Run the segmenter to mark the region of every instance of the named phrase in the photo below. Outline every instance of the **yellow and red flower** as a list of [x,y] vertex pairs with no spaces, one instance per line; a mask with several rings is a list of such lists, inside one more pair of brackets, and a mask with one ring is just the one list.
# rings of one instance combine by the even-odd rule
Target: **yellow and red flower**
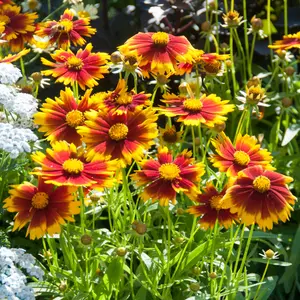
[[54,188],[56,187],[51,184],[46,184],[40,177],[39,179],[37,187],[28,182],[18,185],[16,185],[9,191],[10,197],[4,200],[5,205],[3,206],[10,212],[17,212],[14,221],[13,231],[22,229],[28,222],[29,224],[26,235],[26,237],[29,233],[30,239],[41,238],[43,235],[48,234],[52,236],[54,234],[60,233],[61,229],[61,225],[65,224],[65,220],[72,222],[76,220],[71,216],[80,213],[80,201],[74,201],[74,194],[77,188],[68,186]]
[[232,226],[232,225],[237,218],[237,214],[232,214],[229,208],[225,209],[222,207],[223,203],[223,197],[225,194],[227,187],[226,187],[219,193],[211,182],[209,182],[204,189],[204,193],[197,196],[196,201],[198,205],[192,206],[191,205],[187,211],[191,214],[195,215],[197,217],[202,216],[199,220],[200,226],[204,229],[213,228],[218,220],[219,226],[223,226],[227,229]]
[[8,4],[0,6],[0,21],[5,23],[4,37],[3,38],[8,41],[7,45],[8,44],[12,52],[18,52],[24,49],[24,44],[31,41],[36,27],[34,23],[38,16],[36,13],[21,13],[21,7],[13,5]]
[[92,158],[97,153],[104,156],[108,156],[112,159],[118,159],[122,167],[132,163],[132,159],[138,160],[142,159],[145,150],[149,149],[150,146],[154,144],[154,140],[157,136],[157,127],[156,123],[157,117],[152,109],[149,108],[144,110],[140,109],[136,109],[135,111],[129,111],[125,114],[120,115],[116,114],[111,111],[102,110],[98,112],[94,111],[86,112],[85,115],[86,118],[85,125],[78,128],[78,132],[82,135],[82,140],[86,145],[88,152],[88,159]]
[[113,112],[117,114],[123,114],[128,112],[126,111],[134,111],[136,107],[140,107],[147,106],[151,103],[149,99],[152,94],[145,94],[144,92],[140,93],[135,93],[134,90],[127,92],[127,88],[125,80],[120,79],[115,90],[111,92],[103,93],[96,94],[95,97],[99,99],[102,104],[102,108]]
[[66,9],[58,22],[56,21],[48,21],[39,24],[39,29],[34,33],[38,36],[43,37],[49,37],[49,43],[53,44],[57,42],[57,47],[66,50],[69,48],[71,43],[76,46],[83,46],[87,41],[82,37],[91,37],[91,35],[95,34],[96,30],[90,26],[90,18],[81,18],[77,20],[73,20],[74,14],[68,9]]
[[12,4],[14,3],[10,0],[2,0],[1,2],[0,0],[0,5],[8,4]]
[[42,63],[53,68],[52,70],[46,70],[41,72],[45,75],[48,76],[52,75],[53,77],[57,78],[56,82],[61,82],[67,85],[71,84],[72,86],[76,81],[83,90],[87,87],[91,88],[98,85],[97,80],[98,80],[104,77],[103,74],[108,73],[107,60],[109,59],[109,55],[106,53],[97,52],[99,53],[92,53],[92,44],[88,44],[85,49],[79,49],[75,55],[71,50],[66,51],[62,50],[58,50],[50,56],[56,61],[52,62],[44,58],[41,58]]
[[165,115],[169,117],[175,117],[179,116],[177,122],[182,122],[186,125],[198,126],[202,123],[209,127],[214,127],[214,125],[222,123],[227,120],[226,114],[234,110],[234,105],[228,104],[229,100],[222,101],[220,97],[218,97],[214,94],[208,95],[203,94],[199,99],[195,98],[182,96],[183,95],[178,96],[174,94],[165,94],[162,101],[169,106],[165,107],[160,107],[159,110]]
[[32,155],[32,160],[41,165],[41,168],[37,168],[31,173],[37,175],[42,176],[46,183],[51,183],[59,186],[63,185],[80,186],[97,186],[98,188],[111,187],[114,180],[112,179],[115,169],[115,161],[106,161],[95,156],[93,160],[89,162],[86,159],[83,149],[76,149],[75,144],[69,144],[65,141],[58,141],[52,144],[52,149],[48,148],[45,154],[39,151],[33,154]]
[[120,46],[119,49],[122,54],[135,53],[141,57],[140,67],[155,74],[175,73],[178,63],[182,62],[187,63],[193,63],[193,58],[192,56],[194,49],[187,39],[183,36],[175,36],[162,32],[155,32],[142,33],[140,32],[126,41],[124,45]]
[[63,140],[67,141],[69,143],[73,143],[77,146],[81,145],[81,136],[77,133],[76,128],[85,122],[84,112],[91,110],[91,109],[98,110],[99,106],[99,102],[95,100],[95,97],[90,97],[92,90],[87,90],[80,101],[76,101],[70,88],[66,88],[66,90],[60,92],[60,98],[56,97],[55,100],[48,98],[42,106],[41,111],[34,115],[34,123],[39,126],[39,132],[45,132],[47,139],[52,143],[56,141]]
[[174,158],[171,152],[166,146],[158,149],[157,159],[143,160],[140,164],[142,169],[135,172],[135,174],[131,175],[137,186],[144,186],[144,189],[140,197],[145,201],[151,199],[153,202],[158,201],[161,206],[167,206],[171,200],[174,205],[176,202],[176,194],[182,192],[191,197],[195,197],[198,193],[197,189],[197,185],[201,177],[204,173],[204,163],[194,163],[194,159],[192,157],[192,152],[185,150]]
[[0,63],[11,63],[18,60],[19,59],[23,56],[24,56],[30,52],[30,49],[24,49],[18,53],[13,55],[9,54],[9,55],[3,58],[0,58]]
[[218,168],[222,172],[226,172],[228,176],[237,176],[238,172],[248,167],[259,165],[266,169],[273,170],[275,169],[270,165],[272,158],[271,153],[265,149],[261,149],[259,144],[254,136],[244,135],[239,134],[236,141],[235,146],[233,146],[232,142],[224,133],[220,133],[217,139],[213,139],[212,143],[216,150],[217,154],[213,154],[210,159],[214,167]]
[[232,186],[227,190],[223,200],[223,207],[230,208],[230,213],[237,213],[242,222],[247,226],[254,223],[258,224],[260,228],[264,230],[273,228],[273,223],[277,224],[279,220],[284,222],[288,220],[293,209],[290,205],[295,203],[296,198],[289,190],[286,184],[291,182],[293,179],[276,172],[268,170],[264,170],[262,166],[253,166],[239,172],[236,180]]
[[272,45],[267,46],[272,49],[279,50],[288,50],[294,48],[300,48],[300,31],[294,34],[291,34],[283,36],[283,40],[274,41],[276,42]]

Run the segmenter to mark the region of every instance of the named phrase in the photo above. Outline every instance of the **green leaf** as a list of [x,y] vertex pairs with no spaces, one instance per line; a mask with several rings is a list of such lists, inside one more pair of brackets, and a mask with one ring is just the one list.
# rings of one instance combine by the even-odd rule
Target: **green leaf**
[[[289,262],[280,261],[274,260],[270,260],[269,264],[272,265],[280,266],[285,267],[286,267],[293,265]],[[250,261],[257,262],[267,264],[268,260],[263,258],[252,258],[248,260]]]
[[282,143],[282,146],[286,146],[298,133],[300,130],[300,124],[291,124],[289,128],[288,127],[285,133],[284,136]]
[[119,282],[123,274],[123,262],[122,258],[115,258],[109,265],[109,266],[106,273],[109,279],[109,280],[110,286]]
[[275,288],[277,284],[278,278],[278,276],[271,276],[264,279],[264,282],[260,289],[258,297],[255,299],[260,300],[270,299],[269,298]]

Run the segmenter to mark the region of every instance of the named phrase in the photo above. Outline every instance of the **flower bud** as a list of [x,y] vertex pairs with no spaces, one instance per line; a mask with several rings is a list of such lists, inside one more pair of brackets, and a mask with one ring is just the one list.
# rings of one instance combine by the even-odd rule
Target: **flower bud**
[[209,275],[209,276],[211,279],[215,279],[217,276],[218,275],[214,272],[211,272]]
[[125,247],[118,247],[116,250],[116,254],[121,257],[125,256],[127,253],[127,251]]
[[180,236],[176,237],[174,240],[175,244],[182,244],[184,242],[184,238]]
[[81,236],[81,243],[84,245],[90,245],[92,242],[92,237],[90,235],[86,234],[85,234]]
[[290,98],[286,97],[281,100],[283,101],[281,101],[283,106],[287,108],[288,107],[289,107],[293,104],[293,100]]
[[248,89],[249,88],[252,86],[257,86],[261,84],[261,80],[257,77],[256,76],[252,77],[252,78],[248,80],[247,85]]
[[266,251],[265,254],[268,259],[272,259],[275,255],[275,252],[270,249]]
[[143,222],[134,221],[132,224],[133,231],[134,229],[139,235],[143,235],[147,232],[147,228],[146,224],[142,223]]
[[295,73],[295,69],[291,66],[287,67],[286,67],[284,71],[286,74],[286,75],[291,76]]
[[196,292],[200,289],[200,284],[197,282],[194,282],[190,283],[189,287],[191,291]]
[[256,16],[253,16],[251,20],[251,23],[253,31],[258,31],[262,29],[263,27],[263,23],[261,19],[260,18],[256,18]]
[[163,85],[167,84],[169,80],[168,79],[165,75],[160,74],[158,75],[157,76],[157,82],[159,85]]
[[40,83],[43,77],[41,73],[39,72],[35,72],[31,74],[31,78],[32,78],[34,82],[39,83]]
[[114,64],[116,64],[122,61],[122,56],[120,52],[118,51],[116,51],[112,53],[110,57],[111,62]]
[[59,285],[59,290],[62,292],[66,291],[68,287],[67,281],[63,280],[62,280]]
[[182,215],[185,214],[185,210],[183,208],[179,208],[176,210],[176,214],[178,215]]
[[226,124],[224,121],[223,123],[217,124],[218,123],[214,124],[214,126],[213,130],[219,133],[220,132],[224,131],[226,128]]
[[199,276],[201,274],[201,270],[198,266],[194,266],[192,270],[192,273],[197,276]]
[[225,53],[229,51],[229,45],[226,43],[224,42],[220,44],[220,51]]
[[201,30],[204,32],[210,32],[211,30],[211,23],[208,21],[206,21],[202,23],[201,26]]

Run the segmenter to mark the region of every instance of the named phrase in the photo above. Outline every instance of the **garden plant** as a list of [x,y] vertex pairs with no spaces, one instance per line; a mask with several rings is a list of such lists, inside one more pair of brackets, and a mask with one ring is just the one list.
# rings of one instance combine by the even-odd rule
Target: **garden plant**
[[76,0],[26,0],[22,1],[0,0],[0,299],[12,300],[49,299],[99,300],[114,299],[150,300],[255,299],[297,299],[300,295],[300,235],[298,198],[300,194],[300,157],[299,148],[300,78],[298,70],[300,41],[300,23],[293,17],[300,13],[300,1],[155,0],[151,1],[115,0],[90,1]]

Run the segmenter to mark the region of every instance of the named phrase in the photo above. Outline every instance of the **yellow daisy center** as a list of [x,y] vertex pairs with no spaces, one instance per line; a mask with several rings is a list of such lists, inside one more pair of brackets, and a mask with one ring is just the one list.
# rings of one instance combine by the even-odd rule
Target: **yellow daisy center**
[[162,135],[163,140],[168,143],[176,143],[177,141],[177,133],[175,129],[173,128],[169,128],[165,130]]
[[119,123],[115,124],[110,128],[108,133],[111,139],[117,141],[118,141],[122,140],[126,138],[129,130],[128,131],[128,127],[124,124],[122,123]]
[[242,166],[246,166],[248,165],[250,161],[250,157],[249,156],[246,152],[242,151],[236,151],[234,154],[234,160],[238,165]]
[[89,12],[88,12],[84,10],[82,11],[78,11],[77,14],[79,18],[86,18],[90,17],[90,16]]
[[35,10],[36,9],[38,5],[38,1],[36,0],[28,0],[28,2],[27,3],[30,10]]
[[162,47],[167,45],[169,41],[169,35],[167,33],[163,32],[157,32],[152,35],[152,37],[153,43],[158,46],[161,46]]
[[71,20],[65,19],[59,22],[60,29],[61,27],[60,31],[71,32],[69,31],[73,30],[73,22]]
[[256,177],[254,181],[253,182],[253,186],[255,190],[261,193],[263,193],[269,190],[271,186],[271,184],[270,179],[265,176],[261,175],[257,177]]
[[222,202],[223,196],[221,195],[215,195],[217,196],[212,196],[210,199],[210,205],[213,209],[220,210],[222,207],[223,200]]
[[162,164],[159,168],[159,172],[161,177],[166,180],[170,180],[170,181],[178,177],[180,173],[180,169],[179,168],[176,164],[172,163],[164,163],[166,164]]
[[78,174],[82,172],[84,168],[84,166],[82,162],[80,160],[71,158],[71,159],[66,160],[63,164],[63,170],[67,172],[67,173],[74,174]]
[[69,58],[68,58],[66,63],[68,68],[73,70],[77,70],[78,71],[82,69],[83,65],[83,61],[81,59],[74,56]]
[[49,200],[49,197],[47,193],[41,192],[37,192],[32,198],[32,206],[37,209],[41,209],[45,208],[48,204]]
[[203,106],[202,103],[199,99],[187,99],[189,100],[185,100],[183,103],[184,108],[189,111],[196,112],[202,111],[201,110]]
[[132,95],[128,94],[129,93],[126,93],[119,95],[120,96],[115,99],[115,100],[118,105],[126,105],[132,103],[133,98]]
[[69,126],[74,128],[80,125],[84,122],[85,119],[83,113],[81,111],[77,110],[73,110],[69,112],[68,112],[66,116],[66,121]]

